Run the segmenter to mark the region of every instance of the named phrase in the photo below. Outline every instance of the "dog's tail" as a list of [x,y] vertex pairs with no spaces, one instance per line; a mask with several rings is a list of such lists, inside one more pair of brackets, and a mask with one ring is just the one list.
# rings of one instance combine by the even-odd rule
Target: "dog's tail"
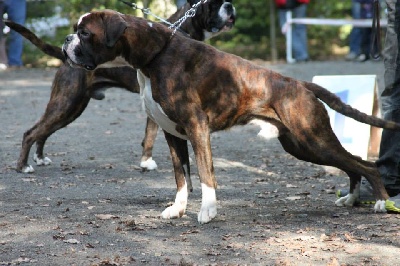
[[44,42],[31,31],[22,25],[19,24],[9,20],[4,20],[5,24],[13,30],[17,32],[27,39],[28,40],[46,54],[50,56],[54,57],[64,62],[65,61],[65,57],[63,53],[61,48]]
[[334,94],[328,90],[314,83],[306,82],[305,83],[306,88],[314,93],[317,98],[321,100],[334,110],[346,116],[354,119],[357,121],[377,127],[387,129],[400,130],[400,124],[392,121],[388,121],[380,118],[368,115],[346,104],[338,97]]

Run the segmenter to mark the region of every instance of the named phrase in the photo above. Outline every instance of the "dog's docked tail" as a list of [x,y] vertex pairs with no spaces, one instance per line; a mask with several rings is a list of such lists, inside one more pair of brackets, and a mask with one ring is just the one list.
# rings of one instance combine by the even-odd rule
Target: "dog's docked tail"
[[54,57],[64,62],[65,61],[65,57],[60,47],[54,46],[43,41],[31,31],[22,25],[19,24],[9,20],[4,20],[5,24],[13,30],[19,33],[20,34],[28,40],[46,54],[50,56]]
[[316,97],[325,103],[331,108],[336,111],[346,116],[354,119],[357,121],[377,127],[387,129],[400,130],[400,124],[392,121],[388,121],[380,118],[368,115],[346,104],[338,97],[334,94],[328,90],[314,83],[308,82],[304,82],[306,88],[314,93]]

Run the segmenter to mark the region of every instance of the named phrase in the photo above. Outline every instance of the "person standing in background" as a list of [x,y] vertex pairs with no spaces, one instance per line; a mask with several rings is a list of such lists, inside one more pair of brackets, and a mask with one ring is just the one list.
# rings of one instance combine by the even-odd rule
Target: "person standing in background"
[[184,5],[185,5],[187,1],[185,0],[176,0],[176,4],[177,8],[178,9]]
[[[298,62],[305,62],[309,60],[308,47],[307,33],[307,29],[306,25],[302,24],[293,24],[292,33],[292,48],[294,59]],[[275,3],[278,9],[280,26],[282,29],[286,22],[286,13],[291,10],[293,18],[302,18],[306,17],[307,6],[310,0],[275,0]]]
[[[6,49],[8,60],[8,68],[12,69],[15,68],[19,68],[23,66],[22,60],[23,46],[23,37],[18,33],[12,30],[11,30],[8,39]],[[8,19],[20,24],[23,25],[25,24],[26,14],[26,0],[4,0],[4,9],[0,15],[3,16],[4,13],[7,13]]]
[[[400,0],[386,0],[388,19],[385,42],[383,53],[384,65],[385,70],[384,75],[385,88],[380,93],[380,98],[382,111],[382,115],[384,119],[400,123],[400,48],[399,44],[400,40]],[[385,203],[386,211],[393,213],[400,213],[400,131],[383,129],[378,160],[375,162],[377,166],[385,187],[390,197]],[[360,194],[357,201],[364,204],[370,204],[375,203],[375,199],[372,187],[367,180],[363,177],[360,187]],[[339,189],[336,193],[337,197],[343,197],[349,194],[349,189]]]
[[[372,28],[370,27],[365,27],[361,29],[360,55],[359,53],[359,55],[355,60],[359,62],[363,62],[367,61],[370,57],[369,55],[371,48],[371,42]],[[363,19],[372,19],[373,15],[373,0],[358,0],[356,1],[360,3],[361,10],[360,8],[360,18]]]
[[[359,27],[353,27],[350,33],[349,40],[349,52],[346,56],[345,59],[349,61],[354,60],[360,55],[361,51],[360,52],[361,38],[361,28]],[[361,17],[361,5],[359,1],[357,0],[352,0],[352,7],[351,11],[352,15],[352,19],[360,19]]]
[[3,19],[4,9],[4,1],[2,0],[0,0],[0,71],[5,70],[7,69],[7,65],[8,61],[6,51],[5,44],[4,27],[5,27]]

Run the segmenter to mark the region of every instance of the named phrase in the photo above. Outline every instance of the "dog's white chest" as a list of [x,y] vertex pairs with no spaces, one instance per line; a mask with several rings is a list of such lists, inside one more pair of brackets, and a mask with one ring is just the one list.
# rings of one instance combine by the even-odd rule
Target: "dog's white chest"
[[140,96],[146,112],[149,117],[159,125],[162,129],[175,136],[184,139],[188,139],[186,135],[183,135],[176,131],[176,123],[170,120],[163,110],[161,106],[156,102],[154,100],[152,96],[152,92],[150,79],[145,76],[139,69],[137,72],[137,76],[140,88]]

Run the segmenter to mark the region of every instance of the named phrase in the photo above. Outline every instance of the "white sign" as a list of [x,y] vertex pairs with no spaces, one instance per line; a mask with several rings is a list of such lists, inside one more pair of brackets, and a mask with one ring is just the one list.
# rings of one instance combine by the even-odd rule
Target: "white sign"
[[[312,81],[313,82],[327,89],[340,97],[343,102],[369,115],[372,115],[374,96],[374,92],[377,87],[376,75],[342,75],[340,76],[315,76]],[[367,159],[370,138],[371,126],[366,124],[361,123],[351,118],[343,116],[325,105],[327,108],[330,118],[331,125],[340,142],[345,149],[354,155],[358,155],[364,159]]]

